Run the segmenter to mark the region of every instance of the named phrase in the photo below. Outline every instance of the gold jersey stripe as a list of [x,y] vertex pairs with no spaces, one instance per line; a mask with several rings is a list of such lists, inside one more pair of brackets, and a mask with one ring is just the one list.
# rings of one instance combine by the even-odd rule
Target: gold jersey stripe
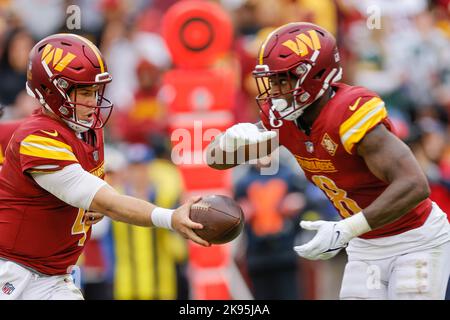
[[53,139],[45,137],[34,135],[29,135],[21,142],[19,150],[20,154],[43,158],[48,159],[59,160],[74,161],[78,162],[73,152],[72,148],[68,145],[60,141]]
[[341,125],[339,131],[341,137],[350,129],[356,125],[358,123],[369,113],[381,103],[383,102],[380,98],[376,97],[374,97],[368,101],[363,104],[359,109],[344,122]]
[[43,149],[28,145],[21,145],[20,150],[20,154],[25,155],[42,158],[55,160],[74,161],[78,162],[75,156],[76,155],[66,153],[64,152],[57,151],[43,150]]
[[52,147],[66,149],[70,151],[71,152],[73,152],[72,147],[67,144],[58,140],[51,138],[32,134],[28,136],[21,142],[23,142],[37,144],[48,147]]
[[[340,132],[341,141],[346,151],[351,154],[351,151],[354,145],[360,141],[370,129],[371,129],[385,118],[387,117],[387,111],[385,107],[383,102],[380,100],[377,105],[371,106],[370,109],[366,108],[366,112],[360,114],[356,122],[353,116],[341,125]],[[344,126],[349,129],[345,131],[342,129]],[[348,120],[352,125],[351,127],[347,122]]]

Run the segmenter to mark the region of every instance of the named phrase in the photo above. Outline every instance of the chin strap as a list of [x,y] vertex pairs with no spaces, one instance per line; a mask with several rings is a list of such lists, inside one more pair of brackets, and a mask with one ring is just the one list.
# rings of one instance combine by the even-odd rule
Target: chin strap
[[86,132],[90,129],[89,127],[85,127],[81,125],[79,125],[75,123],[62,118],[65,123],[73,130],[77,133],[82,133]]

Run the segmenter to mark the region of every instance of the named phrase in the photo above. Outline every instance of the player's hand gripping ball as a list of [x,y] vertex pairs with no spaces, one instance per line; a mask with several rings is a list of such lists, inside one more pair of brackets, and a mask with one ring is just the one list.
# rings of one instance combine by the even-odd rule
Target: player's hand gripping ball
[[213,244],[223,244],[231,241],[237,237],[241,232],[244,226],[244,215],[240,206],[232,199],[226,196],[220,195],[211,195],[202,198],[202,200],[192,205],[190,212],[190,219],[197,223],[201,223],[204,227],[203,229],[195,230],[198,236],[207,241]]

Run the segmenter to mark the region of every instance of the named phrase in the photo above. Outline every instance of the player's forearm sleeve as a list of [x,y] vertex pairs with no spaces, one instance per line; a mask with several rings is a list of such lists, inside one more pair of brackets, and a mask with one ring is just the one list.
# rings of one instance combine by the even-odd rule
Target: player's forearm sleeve
[[88,210],[95,195],[101,187],[105,186],[107,183],[101,179],[93,175],[86,171],[78,164],[69,165],[58,171],[50,173],[33,173],[31,174],[34,180],[44,189],[71,206]]

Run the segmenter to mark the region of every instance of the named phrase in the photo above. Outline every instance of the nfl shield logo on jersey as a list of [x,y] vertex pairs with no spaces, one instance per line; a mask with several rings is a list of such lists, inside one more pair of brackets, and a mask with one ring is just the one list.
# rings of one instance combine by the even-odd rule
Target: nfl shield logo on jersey
[[99,158],[97,149],[96,151],[93,152],[93,157],[96,162],[97,162]]
[[2,288],[2,292],[7,295],[11,295],[15,289],[15,287],[9,282],[7,282]]
[[306,141],[305,144],[307,152],[312,153],[314,152],[314,146],[312,142],[308,141]]

